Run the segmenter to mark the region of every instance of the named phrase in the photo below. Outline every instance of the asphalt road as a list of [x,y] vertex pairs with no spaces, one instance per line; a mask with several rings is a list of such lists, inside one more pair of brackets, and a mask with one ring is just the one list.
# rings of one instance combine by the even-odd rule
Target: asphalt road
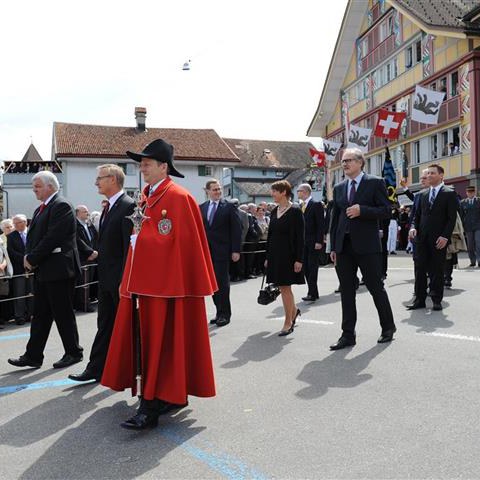
[[[357,299],[359,316],[356,347],[330,353],[328,346],[340,337],[340,297],[332,292],[338,283],[333,268],[322,268],[319,274],[320,300],[314,304],[299,303],[302,313],[294,334],[283,338],[276,336],[282,325],[280,300],[266,307],[255,303],[261,279],[232,284],[233,321],[227,327],[210,329],[218,393],[215,399],[190,398],[189,408],[161,419],[158,429],[140,433],[122,430],[118,424],[132,413],[136,400],[127,393],[115,393],[97,384],[79,385],[65,380],[69,373],[81,371],[84,363],[59,371],[50,366],[64,354],[55,328],[47,345],[44,365],[40,370],[16,369],[7,364],[7,358],[23,353],[29,328],[10,326],[0,332],[0,478],[44,479],[225,478],[237,480],[251,478],[422,478],[480,478],[479,436],[480,386],[478,371],[480,341],[478,304],[480,269],[465,268],[469,260],[464,256],[454,275],[453,289],[446,292],[443,312],[427,310],[408,312],[403,305],[412,297],[412,259],[405,255],[391,256],[387,285],[398,330],[392,344],[377,345],[380,330],[374,305],[365,287],[360,287]],[[96,314],[78,315],[81,342],[88,354],[96,327]],[[306,293],[304,287],[294,287],[297,300]],[[210,316],[214,310],[211,300],[207,301]]]

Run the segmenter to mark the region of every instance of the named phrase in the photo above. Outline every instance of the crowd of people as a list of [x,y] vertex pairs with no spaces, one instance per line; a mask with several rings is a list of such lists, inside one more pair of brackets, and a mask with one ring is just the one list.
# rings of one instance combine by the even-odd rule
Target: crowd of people
[[403,181],[404,191],[413,202],[411,207],[392,206],[383,180],[364,172],[365,159],[360,149],[345,149],[341,162],[346,179],[335,186],[332,199],[325,205],[312,197],[312,188],[307,182],[296,187],[298,201],[294,202],[292,187],[285,179],[271,184],[272,201],[239,205],[238,199],[224,200],[220,183],[213,178],[204,185],[208,199],[199,206],[189,192],[172,181],[172,177],[184,177],[173,165],[173,147],[159,138],[140,151],[126,154],[139,164],[146,186],[137,202],[123,192],[125,173],[114,163],[99,166],[94,181],[100,196],[101,211],[90,213],[85,205],[72,206],[59,193],[59,182],[52,171],[39,171],[32,178],[33,191],[40,204],[29,221],[22,213],[1,222],[0,257],[0,299],[14,298],[14,302],[0,302],[3,323],[11,319],[19,326],[31,321],[30,337],[23,355],[7,360],[12,366],[41,368],[51,325],[55,322],[66,353],[52,367],[65,368],[83,361],[84,350],[80,343],[75,311],[92,311],[97,303],[97,331],[85,369],[68,377],[78,382],[96,381],[116,391],[128,389],[142,398],[135,414],[120,426],[138,431],[157,425],[159,415],[186,407],[189,395],[208,397],[216,395],[204,298],[212,295],[216,312],[209,326],[223,328],[232,322],[230,282],[262,276],[279,291],[284,311],[284,322],[278,333],[281,338],[293,333],[302,307],[296,300],[291,285],[306,285],[302,302],[314,303],[319,299],[318,273],[321,263],[333,262],[338,278],[342,315],[341,336],[329,349],[337,350],[356,345],[358,269],[376,307],[381,329],[378,343],[392,342],[396,328],[385,284],[388,258],[399,247],[411,250],[415,267],[415,294],[408,310],[426,308],[427,295],[433,300],[433,310],[441,310],[444,286],[452,271],[456,253],[465,248],[464,229],[472,268],[480,263],[480,203],[473,186],[467,187],[467,198],[460,202],[453,189],[444,184],[442,166],[433,163],[421,173],[421,190],[414,195]]

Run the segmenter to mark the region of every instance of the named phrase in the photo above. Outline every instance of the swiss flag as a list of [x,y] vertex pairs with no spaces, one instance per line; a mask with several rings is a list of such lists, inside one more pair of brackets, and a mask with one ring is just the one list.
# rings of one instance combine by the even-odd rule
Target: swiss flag
[[402,123],[406,117],[406,112],[392,112],[385,109],[381,109],[378,113],[378,119],[374,134],[374,135],[378,137],[382,137],[394,140],[398,138],[400,132],[400,128]]
[[322,167],[325,166],[326,156],[325,152],[316,150],[311,148],[309,149],[311,157],[318,167]]

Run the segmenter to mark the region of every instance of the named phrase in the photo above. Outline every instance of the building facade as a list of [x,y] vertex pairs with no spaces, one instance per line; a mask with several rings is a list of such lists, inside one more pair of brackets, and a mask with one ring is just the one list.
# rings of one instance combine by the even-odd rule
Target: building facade
[[[424,0],[349,0],[319,105],[307,133],[311,137],[321,137],[345,144],[345,126],[348,113],[350,123],[365,128],[375,128],[379,109],[408,112],[398,140],[388,142],[398,180],[405,175],[414,190],[419,188],[420,171],[434,161],[445,169],[445,181],[463,195],[466,185],[480,185],[480,1],[464,0],[453,2],[435,2]],[[416,85],[445,93],[445,99],[440,109],[438,125],[421,124],[411,119],[410,114]],[[375,137],[372,132],[366,156],[366,170],[380,176],[386,151],[384,138]],[[330,165],[334,184],[341,179],[340,151]]]

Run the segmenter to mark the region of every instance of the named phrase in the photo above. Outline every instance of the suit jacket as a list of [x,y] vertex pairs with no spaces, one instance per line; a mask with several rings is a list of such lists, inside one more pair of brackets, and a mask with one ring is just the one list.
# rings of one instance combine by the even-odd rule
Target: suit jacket
[[43,282],[64,280],[75,277],[80,271],[80,264],[76,242],[76,218],[71,204],[57,193],[40,214],[40,206],[35,211],[27,235],[26,252],[27,260],[35,269],[35,279]]
[[325,214],[323,204],[312,199],[308,203],[308,204],[303,214],[305,222],[305,244],[310,247],[314,247],[314,243],[324,243],[325,227]]
[[347,194],[348,180],[343,181],[335,186],[333,194],[333,205],[331,215],[331,227],[330,231],[331,245],[331,251],[342,253],[345,234],[349,233],[354,252],[358,254],[382,253],[381,241],[379,233],[381,221],[391,217],[391,203],[388,198],[384,179],[365,173],[356,191],[353,204],[360,204],[360,216],[350,220],[345,213],[349,205]]
[[81,263],[83,266],[87,261],[88,257],[96,250],[97,246],[97,231],[93,226],[89,225],[88,228],[91,238],[89,238],[82,223],[77,219],[77,238],[76,236],[78,250]]
[[99,229],[98,240],[98,255],[97,259],[98,271],[99,287],[108,290],[118,291],[121,280],[130,242],[130,236],[133,230],[133,223],[125,217],[133,213],[135,202],[128,195],[122,194],[111,208],[105,218],[102,217]]
[[463,199],[461,202],[461,213],[464,229],[467,232],[471,232],[480,229],[480,198],[474,196],[473,201],[473,205],[470,204],[469,199]]
[[458,207],[458,203],[455,192],[449,187],[443,186],[438,193],[432,207],[430,208],[429,201],[430,189],[427,189],[419,194],[419,203],[415,213],[414,224],[417,231],[417,242],[426,242],[435,243],[440,236],[450,240],[456,221]]
[[8,239],[7,249],[13,268],[13,275],[25,274],[24,262],[25,250],[25,246],[22,240],[19,232],[15,230],[9,234]]
[[211,226],[207,220],[209,201],[204,202],[200,207],[211,255],[214,261],[229,261],[232,253],[239,253],[241,250],[241,240],[242,228],[239,215],[236,207],[232,204],[221,198],[219,203]]

